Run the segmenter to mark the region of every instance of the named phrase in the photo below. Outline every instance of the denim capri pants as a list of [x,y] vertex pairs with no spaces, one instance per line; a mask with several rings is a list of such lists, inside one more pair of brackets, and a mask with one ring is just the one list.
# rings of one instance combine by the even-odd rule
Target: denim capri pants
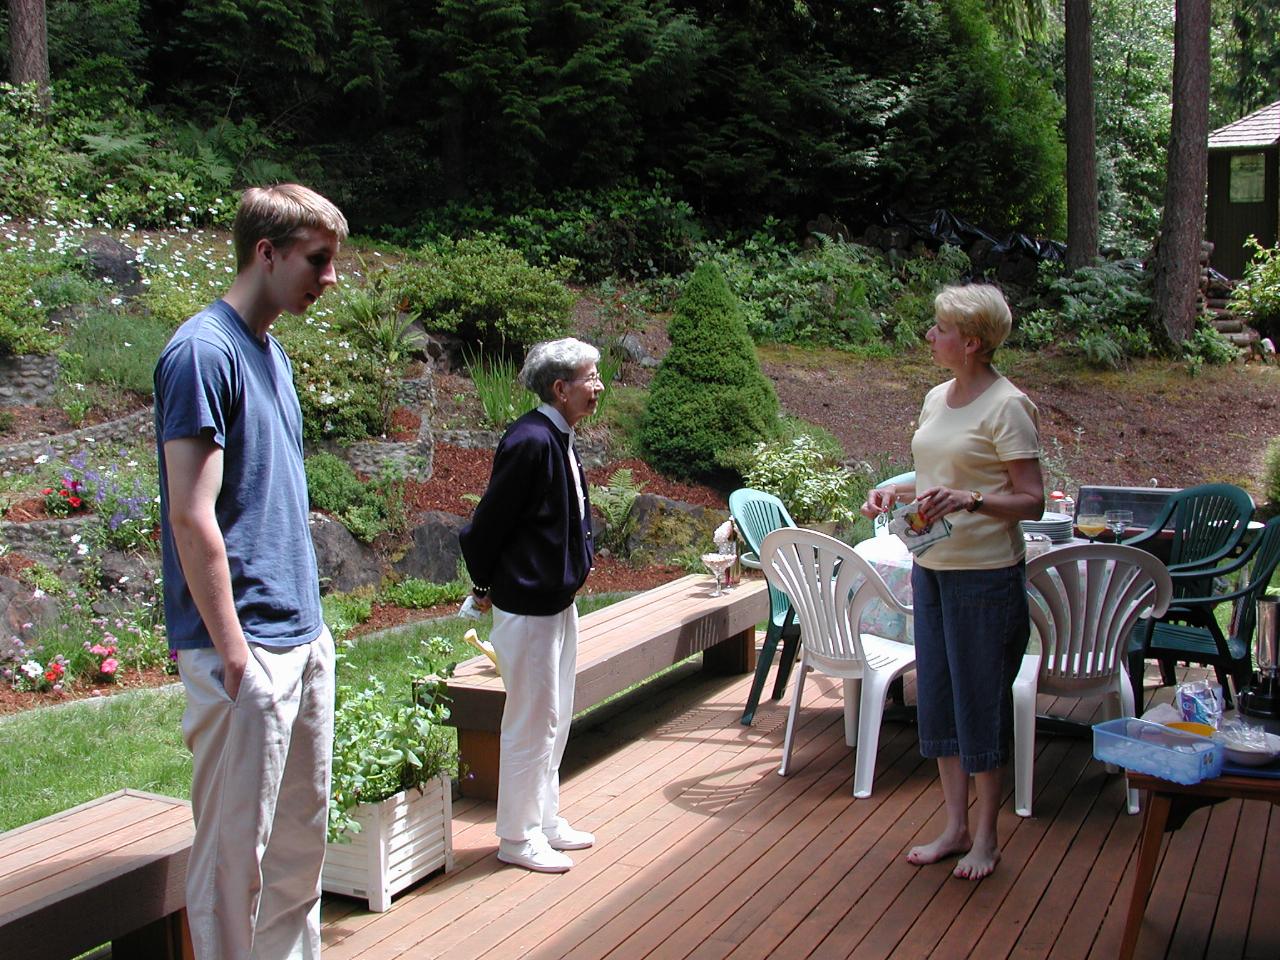
[[959,756],[964,770],[971,775],[996,769],[1010,761],[1013,729],[1012,686],[1028,644],[1030,623],[1025,585],[1025,562],[1002,569],[931,570],[914,563],[912,577],[920,754],[928,758]]

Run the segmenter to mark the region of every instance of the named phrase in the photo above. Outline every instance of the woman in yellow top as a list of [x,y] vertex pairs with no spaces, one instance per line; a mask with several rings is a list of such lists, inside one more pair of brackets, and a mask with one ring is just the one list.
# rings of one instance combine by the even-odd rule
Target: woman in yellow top
[[[912,574],[920,749],[923,756],[937,758],[947,820],[941,836],[908,852],[907,861],[921,866],[960,854],[954,876],[976,880],[991,874],[1000,856],[996,829],[1003,770],[1012,757],[1012,688],[1030,633],[1025,581],[1025,548],[1018,521],[1042,517],[1044,506],[1037,410],[1028,398],[992,366],[993,354],[1011,332],[1011,314],[1002,293],[991,285],[947,287],[935,299],[935,322],[926,335],[934,360],[955,375],[926,395],[912,444],[916,481],[914,490],[901,485],[871,491],[862,512],[871,517],[916,498],[927,523],[947,517],[952,533],[917,555]],[[969,778],[976,783],[975,828],[971,833],[968,814]]]

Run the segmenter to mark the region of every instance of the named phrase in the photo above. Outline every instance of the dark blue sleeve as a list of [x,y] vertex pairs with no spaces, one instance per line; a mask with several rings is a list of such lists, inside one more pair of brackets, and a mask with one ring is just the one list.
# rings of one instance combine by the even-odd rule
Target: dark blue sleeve
[[504,436],[497,449],[489,484],[468,525],[461,531],[459,539],[464,559],[474,584],[488,588],[492,583],[494,569],[511,532],[523,523],[528,513],[544,501],[549,483],[551,446],[546,436],[525,430],[513,430]]
[[155,377],[156,399],[161,413],[160,442],[209,434],[217,445],[225,448],[228,420],[237,392],[231,356],[225,348],[199,337],[190,337],[167,347],[158,364]]

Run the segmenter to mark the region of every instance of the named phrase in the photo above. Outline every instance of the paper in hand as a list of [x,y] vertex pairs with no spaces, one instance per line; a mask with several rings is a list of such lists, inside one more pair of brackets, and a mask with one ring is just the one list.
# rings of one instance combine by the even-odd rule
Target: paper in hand
[[939,518],[930,524],[924,522],[918,500],[894,509],[888,528],[890,532],[898,536],[913,555],[921,554],[936,542],[951,535],[951,524],[945,517]]

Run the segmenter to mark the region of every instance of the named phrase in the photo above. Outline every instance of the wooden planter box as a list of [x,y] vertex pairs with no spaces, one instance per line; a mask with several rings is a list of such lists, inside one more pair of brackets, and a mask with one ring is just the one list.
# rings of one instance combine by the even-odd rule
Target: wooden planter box
[[451,826],[451,786],[449,778],[442,776],[427,783],[422,790],[411,789],[375,804],[360,804],[354,816],[361,825],[361,831],[351,836],[351,842],[327,844],[322,876],[322,889],[327,892],[367,898],[370,911],[381,912],[389,909],[392,896],[439,868],[449,871],[453,865]]

